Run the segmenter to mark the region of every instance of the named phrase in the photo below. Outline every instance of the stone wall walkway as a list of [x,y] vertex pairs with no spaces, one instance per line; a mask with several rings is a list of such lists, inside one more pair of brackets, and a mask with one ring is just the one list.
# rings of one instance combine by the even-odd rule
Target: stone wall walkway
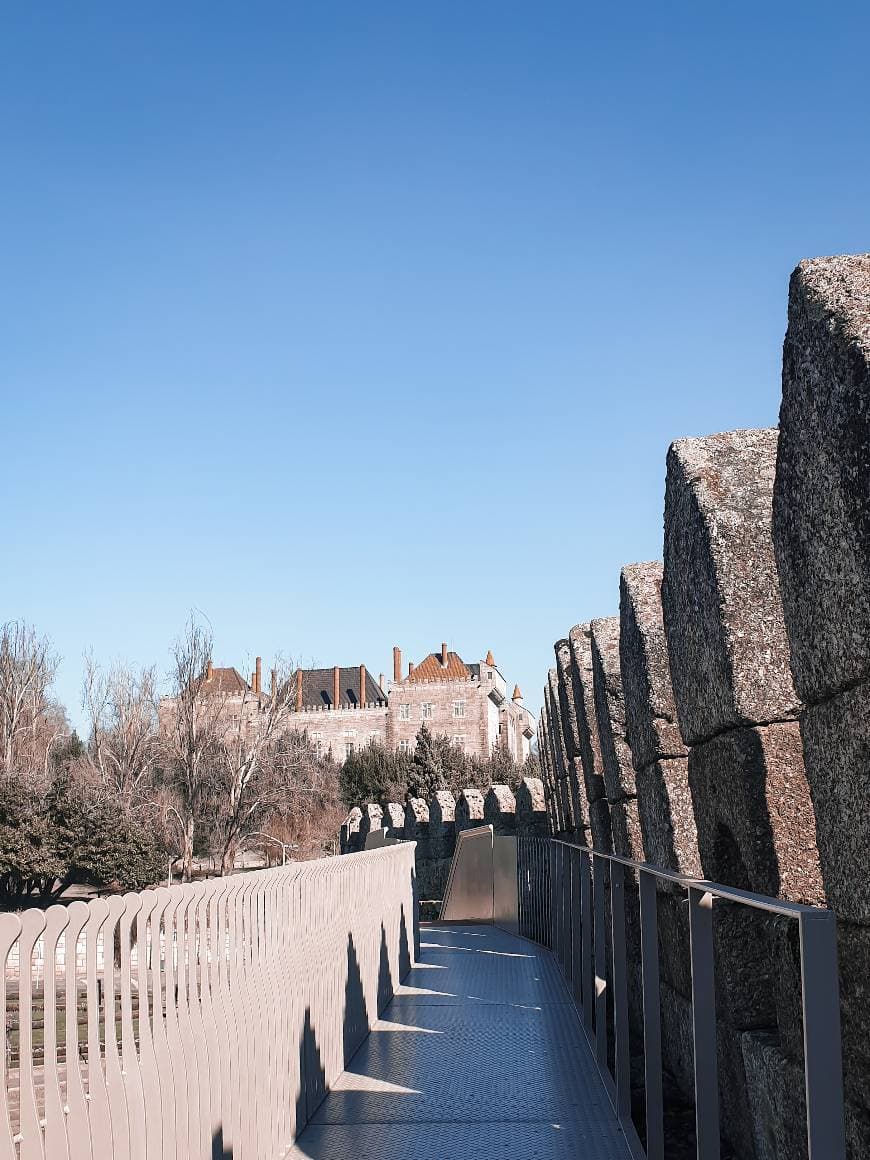
[[465,1157],[497,1157],[501,1160],[552,1160],[582,1156],[586,1160],[628,1160],[629,1154],[573,1008],[548,951],[489,926],[428,925],[421,932],[421,958],[289,1154],[293,1158],[329,1160],[376,1156],[384,1160],[458,1160]]

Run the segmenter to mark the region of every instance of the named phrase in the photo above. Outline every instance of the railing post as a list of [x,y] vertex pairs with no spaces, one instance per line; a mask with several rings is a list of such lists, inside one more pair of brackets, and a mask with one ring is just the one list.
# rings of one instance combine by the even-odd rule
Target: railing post
[[659,960],[657,916],[657,888],[655,876],[641,869],[639,876],[644,1042],[644,1073],[646,1116],[646,1148],[647,1160],[664,1160],[663,1108]]
[[591,878],[590,855],[585,849],[581,854],[580,876],[581,922],[582,999],[584,1023],[590,1036],[592,1032],[595,1006],[595,987],[594,982],[592,941],[593,933],[593,915],[591,893]]
[[830,911],[802,913],[799,919],[801,959],[808,1153],[811,1160],[845,1160],[841,1038],[835,916]]
[[717,1037],[712,926],[713,895],[701,887],[689,887],[689,903],[695,1086],[697,1153],[698,1160],[720,1160],[719,1110],[717,1056]]
[[606,923],[605,919],[606,857],[593,853],[592,864],[593,880],[594,929],[595,1013],[595,1029],[596,1057],[602,1072],[606,1072],[608,1066],[607,1035]]
[[582,954],[581,942],[582,938],[581,883],[581,855],[579,850],[572,848],[570,856],[571,900],[572,991],[577,1007],[582,1011],[583,1003],[582,987],[583,983]]
[[631,1111],[630,1062],[625,921],[624,866],[613,860],[610,864],[610,884],[612,940],[613,1009],[614,1013],[616,1099],[617,1116],[621,1118],[630,1118]]

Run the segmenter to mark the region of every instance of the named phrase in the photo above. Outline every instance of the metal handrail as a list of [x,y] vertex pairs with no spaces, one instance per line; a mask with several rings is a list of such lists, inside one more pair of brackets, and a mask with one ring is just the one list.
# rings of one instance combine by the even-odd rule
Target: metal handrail
[[[713,902],[718,899],[796,920],[799,924],[808,1154],[811,1160],[845,1160],[842,1064],[835,914],[827,909],[776,899],[555,839],[523,837],[518,844],[520,933],[550,947],[572,993],[599,1069],[633,1156],[640,1160],[664,1160],[664,1124],[657,898],[657,879],[684,890],[688,894],[697,1151],[698,1160],[720,1160],[720,1134],[713,928]],[[625,919],[625,870],[638,874],[646,1120],[646,1147],[641,1142],[631,1117],[627,955]],[[608,1063],[607,944],[612,952],[614,1071]],[[609,885],[610,906],[608,930],[606,898]],[[540,858],[542,845],[548,856]]]

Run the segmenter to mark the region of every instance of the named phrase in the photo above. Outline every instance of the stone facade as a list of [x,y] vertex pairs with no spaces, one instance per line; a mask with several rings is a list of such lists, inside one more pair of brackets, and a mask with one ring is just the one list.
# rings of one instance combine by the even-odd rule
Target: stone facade
[[530,753],[530,743],[535,734],[535,720],[525,707],[518,687],[509,695],[505,679],[496,666],[491,653],[482,661],[468,664],[444,644],[440,652],[431,654],[418,664],[410,664],[407,675],[402,676],[400,651],[394,650],[394,677],[385,687],[389,707],[387,745],[412,754],[418,730],[424,723],[433,734],[445,736],[471,756],[487,760],[496,746],[505,748],[518,763],[522,764]]
[[[505,748],[520,765],[529,757],[531,740],[535,735],[536,721],[525,707],[517,685],[511,696],[491,653],[480,663],[468,664],[443,644],[440,652],[431,654],[402,679],[400,651],[394,648],[394,678],[391,682],[375,681],[365,666],[297,670],[292,677],[293,710],[282,725],[286,732],[305,733],[318,751],[341,762],[352,752],[374,742],[413,754],[419,728],[425,723],[433,734],[446,736],[470,756],[487,760],[495,747]],[[262,663],[259,657],[249,683],[233,668],[209,667],[202,693],[220,696],[220,720],[226,731],[257,729],[260,710],[275,692],[277,676],[273,669],[270,693],[262,688]],[[169,722],[173,700],[164,697],[160,707],[161,722]]]

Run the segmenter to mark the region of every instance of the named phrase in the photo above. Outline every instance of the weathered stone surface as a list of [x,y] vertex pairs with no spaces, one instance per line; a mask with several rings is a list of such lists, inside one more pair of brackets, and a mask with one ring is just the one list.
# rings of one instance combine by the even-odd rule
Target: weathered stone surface
[[749,1084],[742,1049],[742,1032],[720,1022],[717,1037],[717,1059],[719,1074],[720,1100],[720,1121],[722,1133],[732,1146],[740,1160],[755,1160],[754,1137],[749,1099]]
[[790,282],[788,324],[783,353],[783,389],[773,515],[773,528],[796,687],[808,703],[821,700],[870,675],[870,253],[808,260],[796,267]]
[[753,1136],[757,1160],[800,1160],[807,1156],[806,1123],[803,1070],[782,1052],[775,1031],[743,1032],[741,1046],[748,1087],[748,1094]]
[[664,886],[657,891],[657,912],[659,939],[659,960],[661,979],[686,1000],[691,1000],[690,935],[687,897],[683,890]]
[[603,767],[595,708],[591,637],[591,625],[581,624],[571,628],[569,635],[572,656],[571,676],[574,695],[573,699],[578,722],[578,735],[587,801],[591,803],[605,797],[606,793],[604,782]]
[[357,807],[353,807],[341,827],[340,836],[340,849],[342,853],[350,853],[359,851],[362,847],[359,832],[363,812]]
[[579,844],[584,845],[588,844],[590,829],[589,806],[587,801],[583,784],[582,763],[580,757],[575,757],[569,765],[567,782],[570,796],[573,825],[573,839]]
[[427,802],[422,798],[412,798],[408,799],[405,810],[405,839],[417,842],[416,857],[417,866],[430,858],[429,833],[429,814]]
[[405,810],[402,804],[395,802],[389,802],[384,805],[383,824],[387,829],[389,836],[399,839],[404,838]]
[[617,801],[610,803],[610,817],[612,833],[613,849],[616,854],[637,861],[644,861],[644,856],[641,826],[638,814],[638,803],[636,798],[621,798]]
[[661,599],[663,565],[659,561],[626,566],[622,570],[620,581],[620,664],[624,701],[626,738],[632,753],[634,768],[638,770],[659,759],[685,757],[687,750],[680,732],[671,681]]
[[365,847],[366,839],[370,833],[380,830],[384,827],[383,809],[379,803],[366,803],[362,808],[362,816],[359,829],[361,848]]
[[495,834],[511,835],[516,833],[516,800],[513,793],[506,784],[493,784],[488,790],[484,799],[484,823],[492,825]]
[[846,691],[824,703],[807,708],[801,724],[807,775],[815,805],[817,839],[823,878],[830,904],[841,918],[870,924],[870,808],[870,684],[865,683]]
[[589,826],[592,848],[603,853],[613,853],[613,841],[610,809],[610,805],[605,797],[588,804],[589,816]]
[[589,824],[588,805],[584,781],[581,753],[579,723],[574,698],[574,690],[571,672],[572,654],[568,639],[562,639],[555,644],[557,682],[560,716],[563,732],[564,750],[574,826],[574,839],[582,845],[589,841]]
[[469,787],[460,792],[456,802],[455,815],[455,823],[457,835],[464,830],[484,824],[484,802],[483,795],[475,788]]
[[694,877],[702,876],[693,803],[688,781],[688,762],[683,758],[658,760],[636,771],[636,781],[640,822],[645,859],[654,864]]
[[718,882],[798,902],[817,903],[825,900],[815,840],[815,820],[804,768],[800,731],[797,722],[782,722],[767,726],[736,729],[690,749],[689,780],[698,828],[698,841],[704,876]]
[[668,452],[665,509],[665,536],[662,599],[672,681],[682,738],[689,745],[699,744],[725,729],[796,717],[800,705],[792,680],[771,532],[771,515],[777,432],[773,429],[729,432],[702,438],[675,441]]
[[567,758],[571,761],[580,756],[579,726],[574,699],[571,675],[571,665],[572,655],[568,639],[561,639],[554,644],[556,660],[557,690]]
[[633,796],[635,792],[634,770],[631,752],[625,738],[625,709],[619,663],[619,617],[608,617],[591,622],[592,638],[593,691],[606,794],[611,803],[625,796]]
[[551,668],[548,672],[547,702],[548,706],[548,713],[552,735],[557,779],[567,778],[567,768],[568,762],[564,731],[559,700],[557,669]]
[[429,831],[430,847],[433,858],[450,858],[454,852],[456,831],[455,822],[455,813],[456,803],[453,794],[446,790],[436,791],[429,805]]
[[[867,1082],[870,1069],[870,928],[840,920],[837,927],[839,980],[845,1088],[847,1097],[870,1111],[870,1087]],[[776,936],[774,956],[777,970],[775,989],[777,1008],[777,1021],[782,1048],[798,1063],[803,1060],[803,1035],[801,1005],[801,983],[799,938],[796,921],[781,920]]]
[[516,791],[517,829],[521,836],[545,836],[547,832],[546,810],[544,788],[541,780],[536,778],[523,777]]

